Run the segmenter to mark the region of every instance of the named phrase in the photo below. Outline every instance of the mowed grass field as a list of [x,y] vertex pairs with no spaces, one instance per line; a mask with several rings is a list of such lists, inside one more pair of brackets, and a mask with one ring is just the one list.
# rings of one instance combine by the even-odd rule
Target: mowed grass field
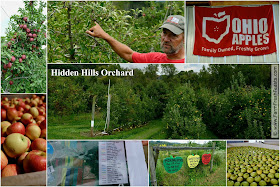
[[[91,113],[86,113],[82,114],[78,114],[66,116],[53,116],[49,115],[48,120],[48,139],[141,139],[139,140],[148,139],[168,139],[166,131],[166,124],[160,119],[154,120],[144,125],[133,128],[123,129],[120,131],[114,131],[109,135],[100,135],[91,137]],[[94,134],[99,133],[103,131],[105,126],[105,118],[102,113],[95,114],[95,119]],[[212,133],[208,131],[206,137],[200,137],[203,139],[207,139],[218,138]]]

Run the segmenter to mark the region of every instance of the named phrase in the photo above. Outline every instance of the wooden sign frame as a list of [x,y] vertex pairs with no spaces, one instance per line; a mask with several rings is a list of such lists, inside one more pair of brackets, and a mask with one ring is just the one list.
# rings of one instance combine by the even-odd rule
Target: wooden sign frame
[[153,147],[149,147],[149,168],[150,172],[151,184],[153,186],[157,186],[156,173],[156,167],[159,154],[160,151],[175,150],[212,150],[212,155],[211,159],[210,172],[212,171],[213,167],[214,154],[216,142],[213,142],[213,143],[212,147],[177,147],[173,146],[159,147],[157,146]]

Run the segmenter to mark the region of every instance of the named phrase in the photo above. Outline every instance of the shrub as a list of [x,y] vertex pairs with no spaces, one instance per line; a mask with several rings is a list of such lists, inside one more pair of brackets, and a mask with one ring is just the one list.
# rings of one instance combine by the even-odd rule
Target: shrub
[[233,80],[231,84],[231,88],[226,89],[223,93],[212,95],[207,102],[202,103],[204,100],[200,100],[198,104],[199,108],[204,111],[203,116],[203,121],[211,131],[213,131],[217,136],[225,138],[239,138],[250,137],[261,138],[270,136],[270,91],[265,89],[264,87],[259,88],[257,87],[246,86],[243,77],[243,76],[240,72],[236,80],[233,76]]
[[113,84],[111,91],[110,91],[112,95],[111,102],[111,106],[110,129],[112,129],[120,127],[132,127],[141,124],[141,116],[144,116],[142,115],[138,115],[144,111],[141,107],[141,103],[140,97],[136,95],[131,87],[129,82],[121,82],[114,85]]
[[202,122],[201,113],[196,106],[196,102],[197,102],[194,90],[187,84],[177,88],[171,96],[165,110],[164,116],[164,120],[166,121],[167,126],[166,126],[168,134],[170,138],[199,138],[206,130],[206,125]]

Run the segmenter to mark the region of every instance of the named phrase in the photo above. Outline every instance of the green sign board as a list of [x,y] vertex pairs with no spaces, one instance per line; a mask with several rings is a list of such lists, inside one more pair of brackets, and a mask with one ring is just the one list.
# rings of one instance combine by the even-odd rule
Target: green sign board
[[166,157],[163,161],[163,163],[165,170],[169,173],[174,173],[178,172],[181,168],[183,164],[183,159],[180,157],[173,158],[172,156],[167,158]]

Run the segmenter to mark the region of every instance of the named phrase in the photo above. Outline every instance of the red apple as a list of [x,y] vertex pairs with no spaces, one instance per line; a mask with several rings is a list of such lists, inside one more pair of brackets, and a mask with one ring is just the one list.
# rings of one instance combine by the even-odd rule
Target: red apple
[[31,172],[42,171],[46,170],[46,153],[42,151],[36,150],[30,151],[23,161],[23,167],[25,172],[27,173]]
[[46,138],[47,129],[45,128],[43,129],[41,129],[41,133],[40,138]]
[[29,18],[25,17],[23,19],[26,23],[28,19]]
[[46,145],[47,143],[45,139],[41,138],[36,138],[31,144],[31,149],[34,150],[38,150],[46,152]]
[[7,117],[9,121],[19,120],[21,118],[18,117],[18,113],[16,109],[14,108],[8,108],[7,111]]
[[29,142],[28,141],[25,136],[19,133],[14,133],[9,135],[8,135],[5,140],[3,146],[4,149],[6,154],[10,157],[13,158],[19,157],[21,154],[27,151]]
[[35,34],[32,35],[34,39],[35,38],[38,36]]
[[21,58],[24,60],[25,58],[26,60],[26,55],[23,54]]
[[23,113],[23,111],[18,111],[18,116],[21,117],[22,117]]
[[8,164],[1,172],[1,177],[3,177],[14,176],[22,173],[20,167],[15,164]]
[[27,25],[23,25],[22,29],[23,27],[23,29],[27,29]]
[[18,116],[17,110],[14,108],[8,108],[7,111],[7,117],[9,121],[19,120],[20,118]]
[[7,68],[11,68],[12,67],[12,63],[10,61],[7,65]]
[[27,112],[30,110],[31,106],[28,104],[26,104],[24,108],[24,111]]
[[10,106],[9,102],[4,102],[6,103],[1,104],[1,107],[5,109],[6,110],[10,108]]
[[39,114],[39,112],[37,108],[36,107],[32,107],[29,112],[30,112],[30,113],[33,117],[35,120]]
[[21,122],[25,125],[27,125],[32,122],[33,116],[29,113],[24,113],[21,118]]
[[44,108],[40,107],[38,108],[39,114],[39,115],[46,116],[46,113]]
[[13,56],[12,55],[11,62],[15,62],[16,58]]
[[30,138],[30,140],[35,140],[35,139],[40,137],[41,133],[41,130],[39,126],[35,123],[30,123],[32,124],[27,125],[26,130],[26,136]]
[[27,146],[26,152],[29,151],[31,144],[31,140],[27,137],[25,136],[26,139],[28,143],[28,148]]
[[31,38],[32,37],[32,33],[29,33],[27,36]]
[[40,123],[40,127],[41,129],[45,129],[46,127],[46,119],[44,120]]
[[5,168],[8,164],[8,160],[6,156],[2,150],[1,151],[1,169],[2,171],[4,167]]
[[[39,115],[37,116],[36,121],[38,125],[38,123],[40,124],[43,121],[45,120],[45,116],[42,115]],[[39,123],[39,122],[41,122]]]
[[29,41],[32,42],[34,41],[34,38],[30,38]]
[[27,33],[30,33],[31,31],[28,27],[26,30]]
[[21,166],[23,165],[23,161],[29,152],[25,152],[18,158],[17,163],[20,167]]
[[[24,112],[24,107],[22,107],[19,105],[17,105],[16,110],[17,108],[18,112],[21,111],[19,112]],[[19,117],[21,117],[20,115]]]
[[19,133],[25,135],[25,127],[21,122],[18,122],[14,123],[7,128],[7,135],[9,135],[13,133]]
[[23,59],[22,61],[22,58],[19,58],[19,62],[22,63]]
[[1,121],[5,121],[6,119],[6,110],[2,108],[1,109]]
[[7,128],[12,124],[10,122],[6,121],[2,121],[1,124],[1,136],[7,136],[7,132],[6,134]]
[[3,144],[6,138],[5,137],[1,137],[1,146]]

